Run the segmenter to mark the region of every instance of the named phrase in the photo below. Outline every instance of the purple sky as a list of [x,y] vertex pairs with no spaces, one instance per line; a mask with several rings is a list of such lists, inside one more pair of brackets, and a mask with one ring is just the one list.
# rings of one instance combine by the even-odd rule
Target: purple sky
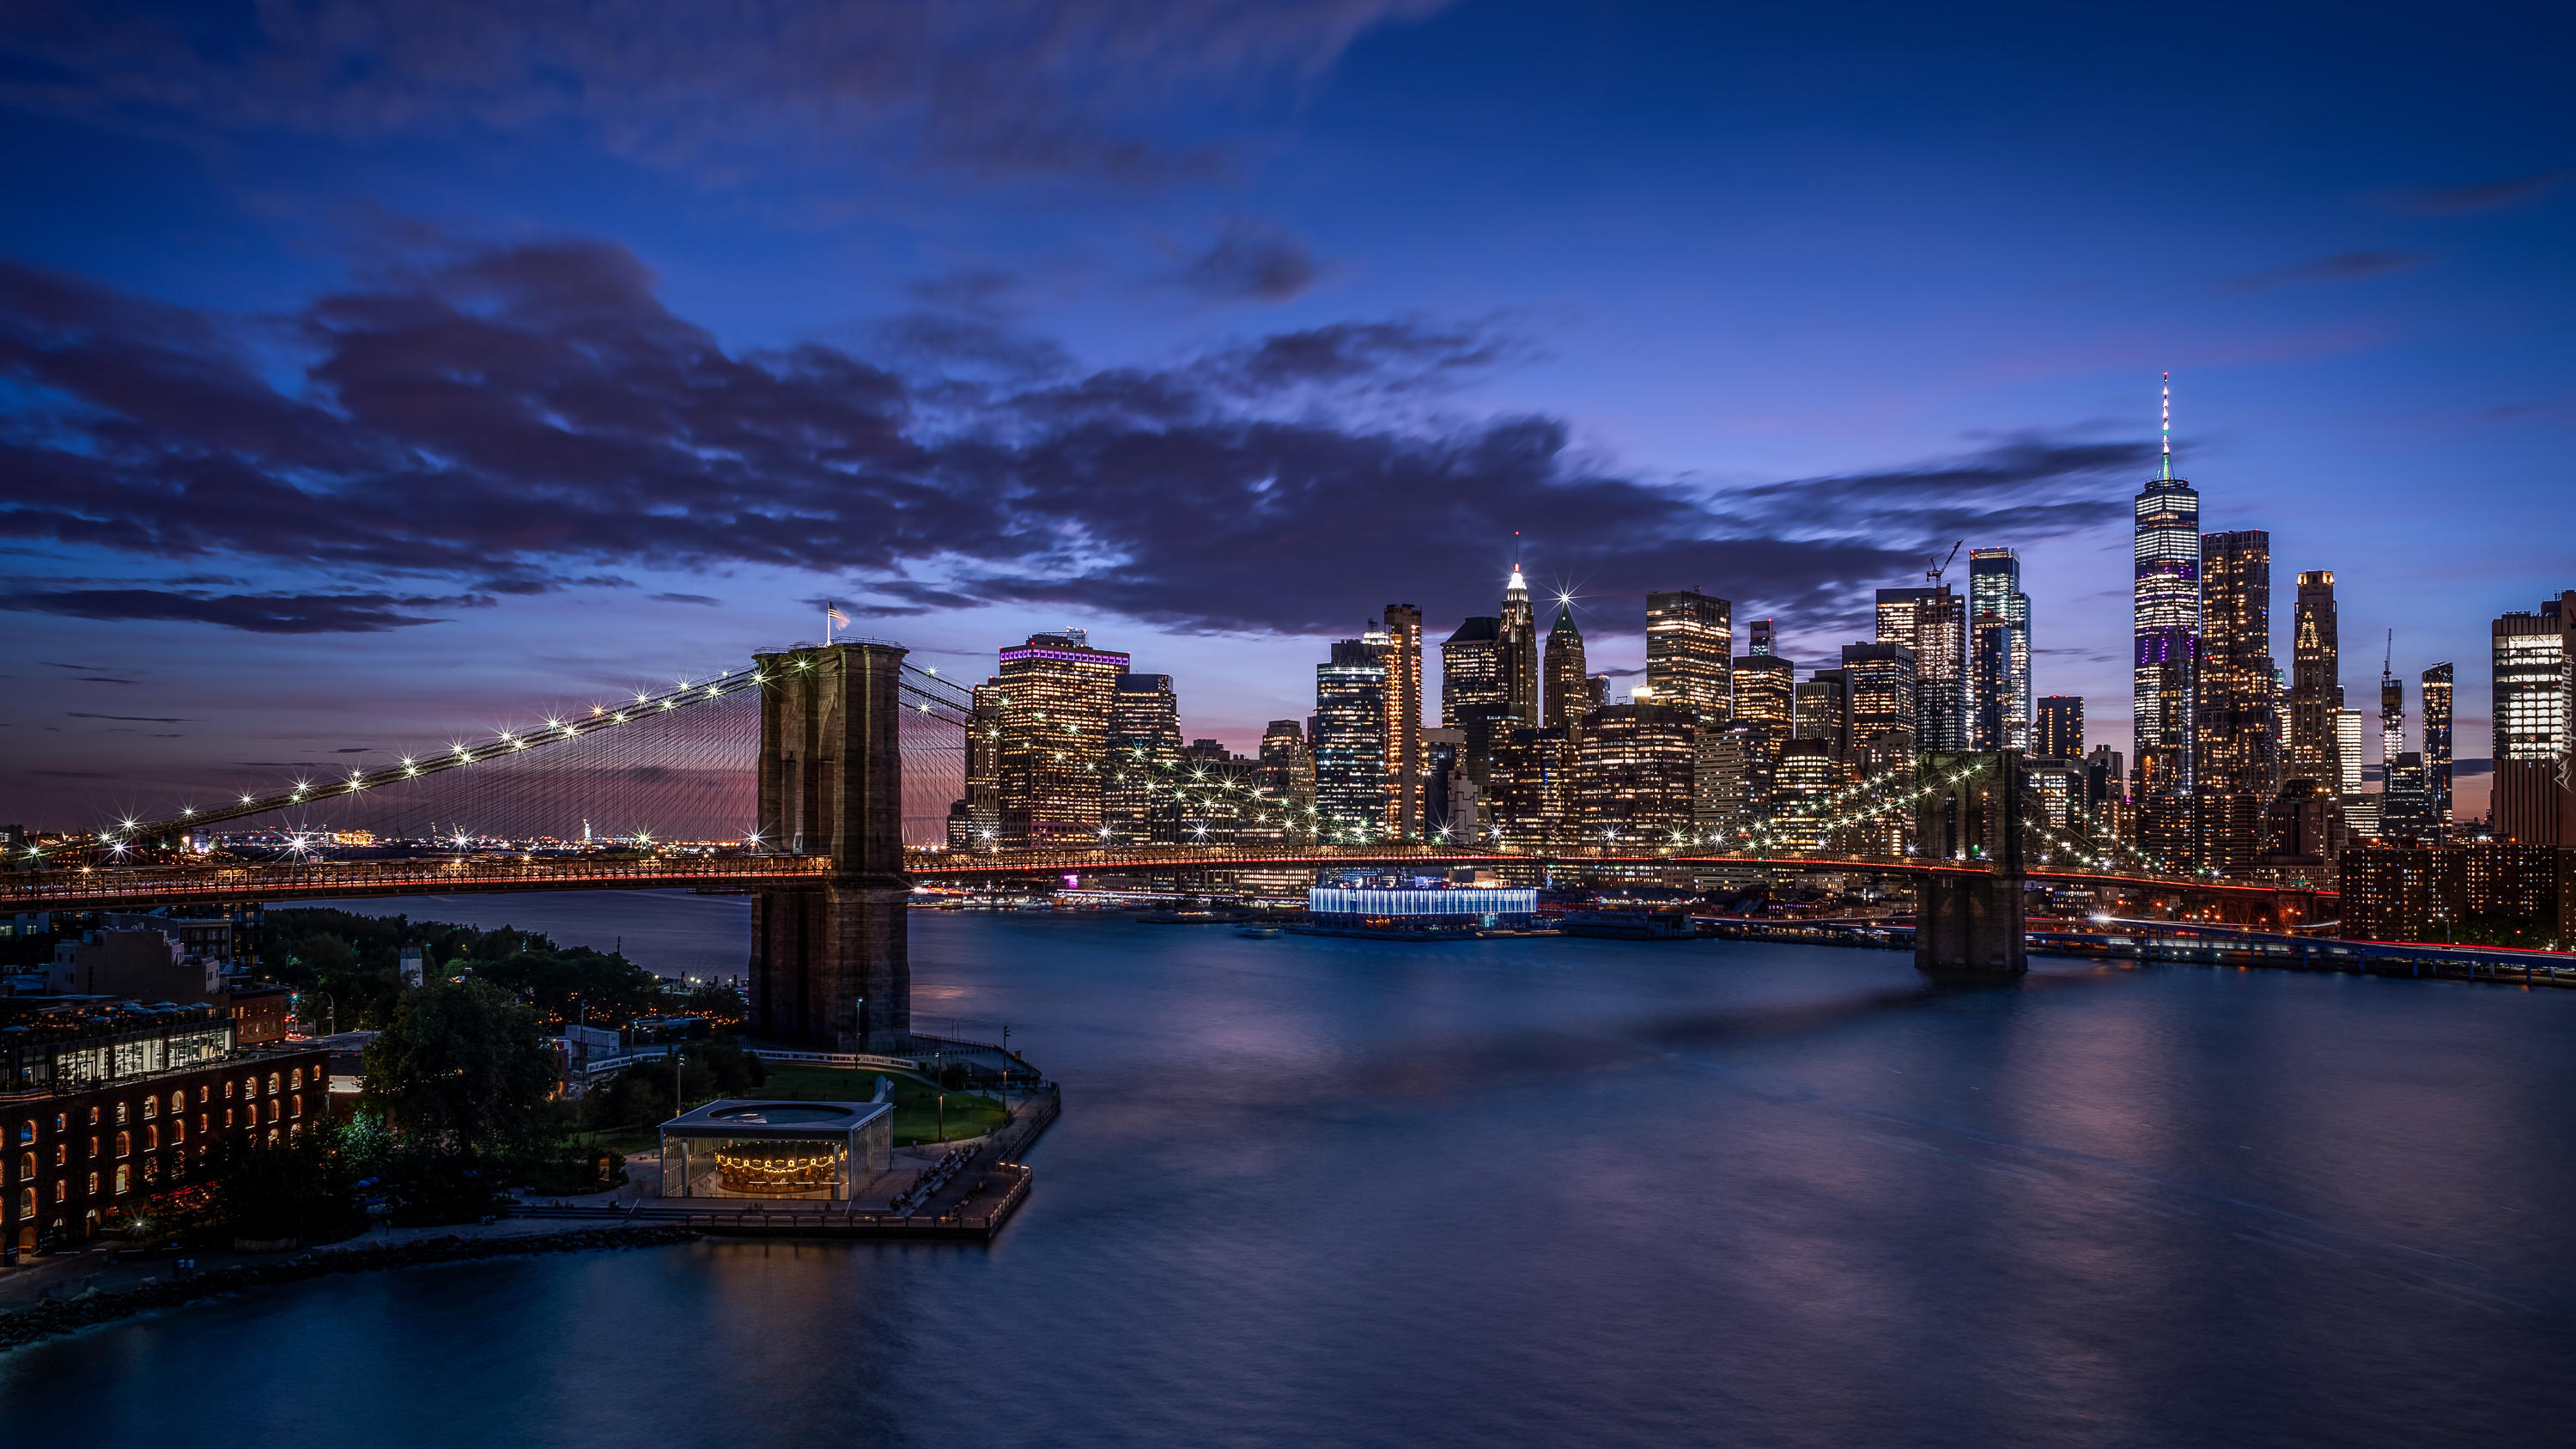
[[2044,692],[2085,694],[2093,739],[2127,750],[2128,496],[2152,469],[2156,374],[2174,372],[2179,453],[2210,527],[2272,530],[2282,661],[2295,570],[2338,572],[2352,703],[2369,709],[2385,629],[2402,674],[2459,663],[2462,756],[2486,754],[2486,620],[2576,582],[2570,112],[2565,8],[1855,8],[1401,3],[735,4],[679,33],[644,9],[459,0],[219,9],[64,2],[20,7],[0,45],[0,622],[0,819],[67,827],[350,750],[446,738],[820,634],[819,597],[870,610],[862,628],[966,674],[1030,629],[1075,625],[1179,682],[1186,730],[1249,747],[1265,720],[1309,712],[1314,662],[1386,602],[1420,604],[1437,636],[1494,604],[1518,530],[1534,583],[1573,592],[1599,668],[1636,665],[1645,589],[1696,584],[1782,622],[1785,652],[1809,664],[1865,632],[1865,600],[1956,540],[2023,550]]

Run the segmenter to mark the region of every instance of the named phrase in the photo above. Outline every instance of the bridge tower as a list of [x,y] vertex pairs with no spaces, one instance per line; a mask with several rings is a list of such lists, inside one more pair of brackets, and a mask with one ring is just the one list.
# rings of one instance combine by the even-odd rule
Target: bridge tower
[[899,694],[905,649],[878,643],[839,643],[756,655],[763,674],[757,808],[760,848],[766,852],[829,858],[830,870],[817,880],[755,890],[749,997],[752,1031],[761,1038],[840,1053],[900,1050],[910,1032],[906,905],[910,886],[903,872]]
[[2021,838],[2026,790],[2020,751],[1982,753],[1930,753],[1917,757],[1917,779],[1928,791],[1917,803],[1917,850],[1923,864],[1984,869],[1933,870],[1918,876],[1916,966],[1925,972],[2018,975],[2027,970],[2024,928],[2025,864]]

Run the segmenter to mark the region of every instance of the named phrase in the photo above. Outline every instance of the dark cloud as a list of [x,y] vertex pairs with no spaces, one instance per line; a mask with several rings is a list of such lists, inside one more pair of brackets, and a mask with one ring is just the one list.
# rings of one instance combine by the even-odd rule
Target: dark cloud
[[395,628],[444,622],[438,618],[404,611],[425,608],[489,607],[494,601],[482,596],[421,597],[378,594],[208,596],[135,589],[0,592],[0,609],[100,620],[148,620],[208,623],[251,632],[278,634],[384,632]]
[[689,593],[656,593],[647,597],[652,600],[660,602],[706,606],[719,606],[721,601],[715,597]]
[[42,777],[69,779],[114,779],[122,777],[106,772],[59,770],[49,770],[39,769],[29,773]]
[[182,723],[195,721],[182,718],[117,716],[91,713],[73,712],[66,712],[66,717],[122,722]]
[[997,0],[971,5],[921,5],[898,0],[741,0],[709,8],[594,4],[571,0],[311,0],[292,5],[197,6],[173,0],[26,0],[10,9],[8,69],[0,72],[0,100],[29,109],[183,135],[193,130],[450,137],[471,133],[569,137],[647,162],[726,179],[789,161],[1008,176],[1083,174],[1144,181],[1209,172],[1213,153],[1152,140],[1176,106],[1239,112],[1248,96],[1320,74],[1363,32],[1441,9],[1447,0]]
[[2388,250],[2365,250],[2344,253],[2288,267],[2249,274],[2233,279],[2224,290],[2238,294],[2303,283],[2333,283],[2365,280],[2419,267],[2429,260],[2421,254]]
[[1244,221],[1229,222],[1207,250],[1188,259],[1174,278],[1182,286],[1208,300],[1285,302],[1303,294],[1316,282],[1322,271],[1305,242],[1271,226]]
[[2408,193],[2402,200],[2407,209],[2422,213],[2453,213],[2497,209],[2540,196],[2556,188],[2572,174],[2566,170],[2556,170],[2495,181],[2447,188],[2430,188]]
[[1057,353],[1041,379],[864,357],[819,343],[732,355],[662,306],[633,256],[597,242],[559,242],[490,251],[317,301],[288,320],[303,375],[284,387],[248,325],[111,294],[79,279],[0,263],[0,375],[49,405],[0,416],[0,535],[170,558],[230,557],[295,568],[330,559],[344,577],[441,577],[467,592],[282,595],[20,586],[0,606],[97,618],[187,619],[267,632],[382,631],[562,583],[625,585],[583,567],[796,568],[854,579],[856,612],[879,618],[1005,602],[1108,611],[1186,631],[1339,630],[1391,588],[1421,599],[1493,597],[1515,530],[1544,550],[1533,561],[1598,593],[1697,584],[1773,608],[1835,607],[1858,587],[1918,573],[1920,553],[1961,536],[2014,541],[2113,523],[2124,514],[2108,478],[2145,463],[2143,446],[2018,437],[1915,468],[1721,489],[1618,476],[1575,456],[1564,423],[1543,416],[1429,424],[1406,410],[1529,350],[1497,326],[1407,319],[1344,323],[1247,340],[1162,366],[1079,374]]

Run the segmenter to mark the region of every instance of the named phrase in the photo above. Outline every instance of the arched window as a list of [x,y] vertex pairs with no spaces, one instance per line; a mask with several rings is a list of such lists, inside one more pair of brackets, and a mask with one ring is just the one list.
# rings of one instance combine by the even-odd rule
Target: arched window
[[94,1196],[99,1192],[99,1174],[95,1172],[87,1173],[86,1190],[89,1195]]
[[291,1116],[300,1118],[302,1114],[302,1095],[298,1093],[291,1097]]
[[[280,1103],[272,1098],[267,1104],[267,1120],[271,1123],[276,1123],[280,1118]],[[273,1130],[270,1137],[274,1140],[275,1134]]]
[[271,1071],[267,1079],[267,1091],[270,1096],[276,1096],[280,1090],[281,1079],[279,1074]]
[[169,1110],[173,1116],[183,1114],[186,1106],[186,1094],[184,1089],[172,1093],[169,1104]]
[[299,1089],[303,1084],[303,1070],[300,1066],[290,1070],[288,1086],[292,1089]]
[[36,1119],[31,1118],[21,1120],[18,1131],[18,1142],[22,1145],[29,1144],[35,1141],[38,1132]]
[[38,1162],[36,1154],[32,1151],[26,1151],[21,1156],[18,1176],[21,1181],[32,1181],[38,1174]]
[[157,1095],[147,1095],[142,1104],[142,1115],[147,1121],[158,1117],[159,1101]]
[[22,1219],[32,1219],[38,1212],[38,1198],[36,1190],[32,1187],[23,1189],[19,1195],[18,1216]]
[[224,1083],[224,1096],[226,1100],[232,1100],[235,1094],[235,1084],[227,1079]]
[[68,1192],[68,1180],[57,1178],[54,1183],[53,1201],[58,1205],[66,1201]]
[[127,1194],[131,1189],[131,1168],[127,1166],[120,1166],[115,1169],[114,1178],[114,1194],[119,1195]]
[[268,1132],[266,1140],[268,1146],[273,1147],[279,1145],[279,1130],[272,1126]]
[[130,1156],[132,1149],[132,1134],[128,1131],[120,1131],[115,1134],[115,1155],[120,1158]]
[[142,1164],[142,1177],[147,1184],[157,1181],[159,1174],[159,1160],[155,1158],[146,1158]]
[[114,1108],[115,1120],[117,1124],[122,1125],[131,1120],[131,1104],[124,1102],[117,1102]]
[[160,1145],[158,1125],[150,1125],[146,1127],[145,1140],[145,1150],[149,1152],[158,1150]]

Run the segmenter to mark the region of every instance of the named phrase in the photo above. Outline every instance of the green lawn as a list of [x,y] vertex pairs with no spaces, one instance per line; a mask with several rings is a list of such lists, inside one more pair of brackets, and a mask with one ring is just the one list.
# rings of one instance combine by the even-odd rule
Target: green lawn
[[[769,1077],[759,1095],[786,1100],[865,1101],[874,1095],[880,1071],[789,1062],[769,1064]],[[895,1074],[893,1141],[898,1148],[915,1141],[940,1140],[940,1089],[914,1078]],[[1006,1115],[1001,1103],[989,1097],[963,1092],[945,1092],[945,1136],[951,1140],[979,1135],[1001,1124]]]
[[[1006,1115],[1003,1106],[991,1097],[963,1092],[945,1092],[919,1079],[895,1074],[893,1145],[899,1148],[917,1141],[941,1140],[941,1098],[944,1094],[946,1140],[977,1136],[1001,1124]],[[768,1081],[748,1096],[786,1100],[868,1101],[874,1095],[878,1076],[887,1075],[871,1069],[834,1067],[805,1063],[770,1063]],[[586,1148],[629,1154],[653,1151],[659,1147],[658,1126],[610,1128],[576,1135],[576,1141]],[[693,1098],[689,1107],[704,1105]]]

